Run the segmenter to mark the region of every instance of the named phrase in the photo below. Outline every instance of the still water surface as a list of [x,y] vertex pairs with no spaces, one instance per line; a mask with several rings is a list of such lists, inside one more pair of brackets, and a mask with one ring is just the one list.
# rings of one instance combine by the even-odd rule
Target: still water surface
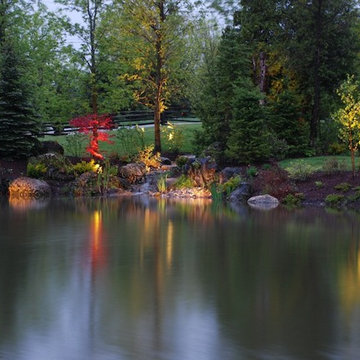
[[360,216],[352,213],[330,213],[320,209],[290,211],[279,209],[269,212],[240,209],[217,208],[206,202],[179,203],[142,199],[100,199],[88,201],[62,200],[45,203],[2,202],[0,206],[0,360],[149,360],[348,359],[359,359],[360,350]]

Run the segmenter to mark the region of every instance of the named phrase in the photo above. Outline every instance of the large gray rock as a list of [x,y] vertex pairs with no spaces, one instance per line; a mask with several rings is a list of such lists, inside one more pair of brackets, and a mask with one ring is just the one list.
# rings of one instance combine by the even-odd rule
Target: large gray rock
[[40,146],[39,153],[42,154],[53,153],[57,153],[63,155],[64,155],[64,148],[56,141],[42,141]]
[[27,177],[21,177],[12,181],[9,186],[9,196],[13,198],[32,199],[48,198],[51,194],[51,189],[48,183],[44,181]]
[[241,167],[226,167],[220,172],[219,177],[220,183],[223,183],[227,181],[231,178],[238,175],[241,175]]
[[242,183],[241,183],[239,187],[232,192],[229,197],[229,201],[232,203],[234,203],[245,202],[249,197],[251,193],[251,187],[249,183],[244,182]]
[[143,180],[144,177],[146,173],[146,166],[142,163],[131,163],[124,166],[123,166],[119,169],[119,173],[120,177],[124,178],[129,184],[134,184],[142,180]]
[[248,201],[248,203],[251,207],[264,210],[268,210],[276,208],[279,204],[279,200],[276,198],[272,196],[268,195],[259,195],[261,196],[257,196],[251,197]]

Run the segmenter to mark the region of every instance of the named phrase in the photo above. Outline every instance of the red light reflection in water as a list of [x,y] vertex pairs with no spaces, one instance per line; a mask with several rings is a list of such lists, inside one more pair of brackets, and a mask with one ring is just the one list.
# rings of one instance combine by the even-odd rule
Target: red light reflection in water
[[90,228],[90,240],[91,262],[93,267],[99,267],[104,265],[106,261],[106,254],[104,244],[105,234],[103,229],[102,216],[102,212],[97,210],[93,212],[91,217]]

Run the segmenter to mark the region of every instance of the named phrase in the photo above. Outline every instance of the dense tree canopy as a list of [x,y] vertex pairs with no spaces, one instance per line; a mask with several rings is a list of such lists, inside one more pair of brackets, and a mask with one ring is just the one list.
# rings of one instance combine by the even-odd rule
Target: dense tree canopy
[[[156,150],[160,150],[160,122],[162,112],[172,104],[187,103],[203,122],[203,133],[199,138],[204,147],[217,142],[221,159],[241,161],[276,156],[272,143],[283,144],[289,157],[313,153],[317,151],[326,152],[330,143],[337,140],[331,115],[341,106],[335,91],[350,73],[358,76],[360,42],[358,0],[315,0],[309,1],[261,0],[204,0],[200,1],[146,0],[56,0],[61,10],[56,13],[49,11],[43,2],[0,0],[0,40],[6,39],[5,28],[12,27],[8,33],[15,58],[14,69],[19,76],[17,82],[23,89],[28,103],[43,123],[51,122],[60,128],[71,119],[90,112],[114,114],[122,110],[149,108],[154,110],[155,140]],[[244,125],[265,130],[244,137],[248,140],[254,135],[254,143],[271,142],[264,145],[261,156],[248,154],[243,156],[240,144],[246,132]],[[82,21],[75,23],[68,17],[72,10],[81,15]],[[6,56],[3,56],[1,74],[6,73]],[[73,45],[69,40],[69,36],[76,40]],[[220,27],[230,23],[222,32]],[[217,18],[210,18],[215,13]]]

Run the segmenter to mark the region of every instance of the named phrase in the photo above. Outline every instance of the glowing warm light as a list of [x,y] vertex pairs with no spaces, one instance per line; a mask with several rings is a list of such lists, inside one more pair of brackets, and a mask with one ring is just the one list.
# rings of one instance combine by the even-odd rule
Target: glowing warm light
[[341,271],[340,274],[339,283],[341,291],[340,294],[341,303],[345,311],[349,314],[360,302],[360,249],[355,252],[351,253],[348,262]]
[[101,211],[96,210],[92,215],[91,220],[90,242],[91,246],[91,254],[92,264],[97,265],[104,262],[104,258],[103,234],[102,215]]
[[172,221],[169,221],[168,225],[167,234],[166,253],[166,258],[168,267],[170,267],[172,263],[173,255],[173,243],[174,233],[174,229]]

